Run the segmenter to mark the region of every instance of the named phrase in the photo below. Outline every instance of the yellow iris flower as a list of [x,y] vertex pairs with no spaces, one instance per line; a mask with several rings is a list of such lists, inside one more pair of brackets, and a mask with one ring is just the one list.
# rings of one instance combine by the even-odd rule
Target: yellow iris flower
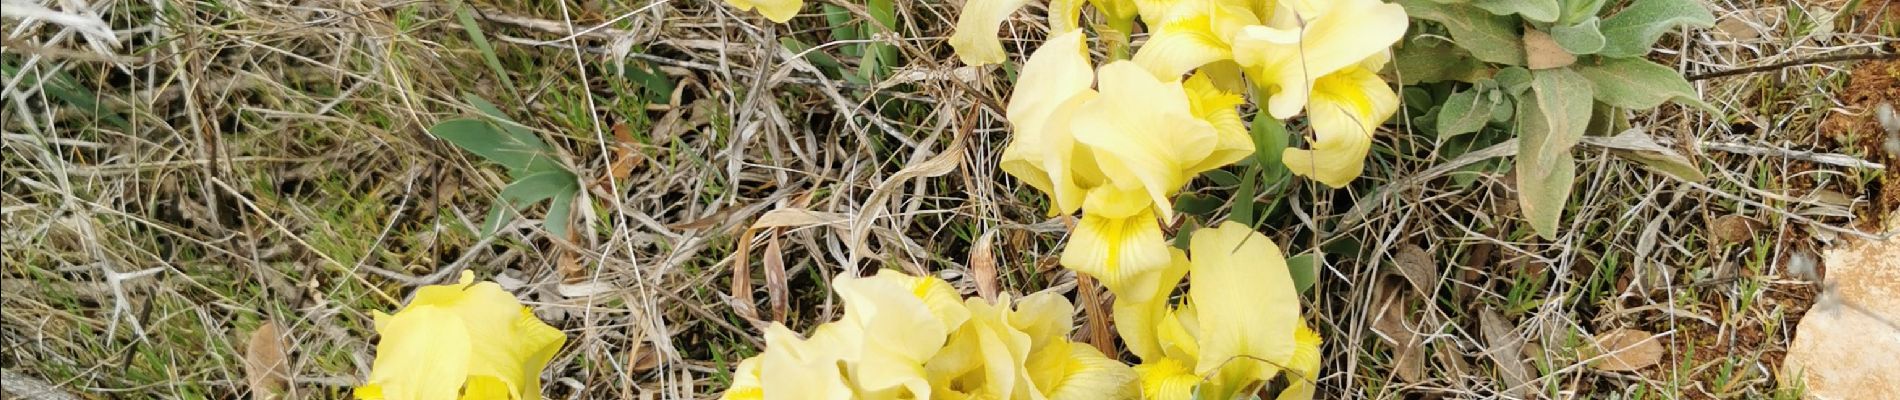
[[785,23],[797,14],[803,4],[803,0],[726,0],[726,2],[741,11],[749,11],[755,9],[769,20],[779,23]]
[[962,300],[946,281],[929,277],[913,277],[887,270],[868,278],[837,277],[832,285],[844,302],[845,314],[840,320],[818,326],[807,340],[776,323],[766,331],[766,348],[761,354],[738,363],[731,386],[721,399],[733,400],[798,399],[884,399],[969,398],[1086,399],[1131,397],[1135,387],[1133,370],[1085,345],[1072,344],[1067,338],[1072,329],[1073,307],[1062,297],[1049,292],[1028,296],[1012,303],[1007,296],[995,303],[979,299]]
[[[1061,257],[1063,265],[1099,279],[1116,294],[1151,291],[1158,270],[1168,265],[1169,257],[1157,217],[1172,218],[1171,196],[1194,175],[1246,158],[1254,149],[1236,107],[1245,100],[1239,95],[1216,88],[1208,77],[1198,74],[1185,81],[1160,79],[1132,61],[1118,61],[1092,71],[1081,30],[1053,36],[1029,57],[1008,105],[1007,116],[1016,133],[1005,149],[1000,168],[1050,196],[1052,216],[1085,211]],[[1098,81],[1100,92],[1090,87]]]
[[1397,96],[1375,73],[1384,65],[1384,51],[1401,37],[1407,25],[1407,16],[1399,5],[1370,0],[1308,1],[1286,1],[1265,24],[1243,27],[1232,40],[1233,57],[1267,98],[1265,108],[1274,118],[1289,118],[1306,109],[1316,135],[1311,150],[1287,149],[1283,155],[1284,164],[1296,174],[1307,176],[1333,187],[1342,187],[1359,175],[1372,138],[1372,129],[1390,117],[1397,107]]
[[[1240,223],[1228,222],[1194,232],[1187,255],[1176,253],[1171,271],[1173,282],[1163,282],[1155,292],[1146,294],[1146,304],[1117,304],[1117,325],[1130,325],[1121,331],[1131,350],[1142,358],[1143,364],[1137,367],[1145,399],[1186,399],[1194,393],[1208,399],[1228,399],[1255,389],[1281,372],[1280,366],[1292,366],[1309,385],[1318,365],[1318,335],[1303,333],[1297,294],[1281,252],[1271,240]],[[1185,304],[1170,308],[1165,305],[1182,272],[1190,282]],[[1122,308],[1137,309],[1149,315],[1139,319],[1123,317]],[[1218,314],[1197,314],[1197,309],[1219,310]],[[1154,341],[1138,347],[1131,338]]]
[[537,319],[510,294],[492,282],[475,283],[472,272],[463,271],[458,284],[425,286],[418,290],[408,306],[392,315],[374,312],[374,325],[381,338],[368,382],[353,391],[357,398],[367,400],[540,399],[540,371],[562,346],[566,337],[558,330]]

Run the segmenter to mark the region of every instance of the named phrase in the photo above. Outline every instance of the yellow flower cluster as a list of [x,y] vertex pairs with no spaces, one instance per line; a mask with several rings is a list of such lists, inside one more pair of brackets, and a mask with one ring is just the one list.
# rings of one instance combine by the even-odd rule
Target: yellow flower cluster
[[510,294],[493,282],[474,283],[472,272],[463,271],[458,284],[426,286],[418,289],[408,306],[393,315],[374,312],[374,325],[381,338],[368,382],[354,390],[355,397],[364,400],[540,400],[540,372],[567,339],[561,332],[537,319]]
[[[1369,0],[1087,0],[1114,25],[1139,17],[1150,28],[1150,37],[1133,55],[1133,62],[1163,81],[1178,81],[1187,75],[1207,77],[1217,88],[1238,94],[1250,85],[1269,115],[1281,120],[1305,113],[1314,131],[1311,149],[1286,149],[1282,160],[1291,171],[1333,187],[1343,187],[1359,175],[1370,146],[1372,130],[1397,111],[1397,94],[1376,74],[1389,60],[1385,50],[1399,39],[1408,25],[1402,6]],[[998,64],[1006,58],[996,33],[998,26],[1027,0],[969,0],[950,42],[966,65]],[[1050,22],[1055,38],[1080,29],[1076,25],[1082,0],[1052,0]],[[1172,132],[1146,132],[1149,136],[1174,140]],[[1052,39],[1042,46],[1068,46],[1066,40]],[[1019,133],[1036,127],[1017,126]]]
[[913,277],[885,269],[873,277],[835,279],[831,286],[843,300],[844,314],[840,320],[823,324],[805,338],[776,323],[765,333],[766,348],[759,354],[739,363],[723,399],[1115,399],[1133,397],[1136,376],[1132,369],[1087,345],[1070,341],[1074,309],[1066,299],[1053,293],[1034,293],[1013,302],[1006,295],[994,303],[979,298],[963,299],[945,281],[930,277]]
[[[1024,63],[1005,113],[1015,133],[1003,156],[1001,168],[1051,197],[1050,215],[1083,214],[1062,254],[1062,265],[1097,278],[1115,294],[1115,326],[1131,353],[1139,357],[1143,398],[1233,398],[1285,372],[1293,383],[1281,398],[1311,398],[1311,378],[1317,371],[1319,337],[1299,320],[1299,302],[1281,253],[1269,240],[1242,225],[1232,223],[1194,233],[1191,242],[1194,258],[1168,247],[1157,218],[1172,220],[1170,198],[1195,175],[1245,158],[1255,150],[1237,108],[1251,95],[1265,115],[1281,120],[1304,114],[1314,132],[1309,149],[1284,149],[1281,160],[1291,172],[1340,188],[1358,177],[1371,146],[1372,132],[1397,110],[1397,94],[1376,74],[1389,60],[1385,50],[1399,39],[1408,24],[1402,7],[1377,0],[1085,0],[1106,18],[1109,31],[1130,29],[1138,17],[1151,33],[1128,60],[1115,60],[1093,69],[1079,17],[1084,0],[1052,0],[1049,6],[1051,35]],[[965,64],[984,65],[1006,60],[996,29],[1027,0],[969,0],[949,41]],[[1185,303],[1174,304],[1172,295],[1184,276],[1192,276]],[[1220,309],[1220,315],[1196,314],[1196,304]]]

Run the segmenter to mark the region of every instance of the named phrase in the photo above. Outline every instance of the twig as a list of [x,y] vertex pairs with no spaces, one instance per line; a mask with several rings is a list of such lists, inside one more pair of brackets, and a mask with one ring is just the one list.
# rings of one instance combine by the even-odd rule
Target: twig
[[1762,146],[1738,142],[1698,142],[1697,146],[1703,149],[1720,151],[1739,154],[1763,156],[1774,156],[1850,168],[1857,168],[1881,170],[1886,168],[1884,164],[1870,161],[1842,154],[1824,153]]
[[1790,67],[1845,61],[1891,59],[1900,59],[1900,53],[1889,53],[1872,52],[1868,53],[1827,56],[1793,60],[1779,63],[1750,67],[1746,67],[1715,72],[1691,75],[1685,78],[1690,81],[1696,81],[1738,75],[1777,70]]

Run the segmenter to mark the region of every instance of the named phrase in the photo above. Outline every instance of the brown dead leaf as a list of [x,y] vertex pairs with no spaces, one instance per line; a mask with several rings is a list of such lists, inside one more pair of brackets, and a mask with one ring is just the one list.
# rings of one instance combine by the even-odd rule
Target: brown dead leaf
[[1635,371],[1657,364],[1666,352],[1659,339],[1649,332],[1635,329],[1617,329],[1597,337],[1594,352],[1602,355],[1598,362],[1592,363],[1592,368],[1604,371],[1620,372]]
[[1577,61],[1576,56],[1563,49],[1549,34],[1535,29],[1526,29],[1523,36],[1529,69],[1535,70],[1559,68],[1571,65]]
[[1399,285],[1388,279],[1381,279],[1379,291],[1380,295],[1376,317],[1372,324],[1372,328],[1393,351],[1394,372],[1404,381],[1414,383],[1422,382],[1426,377],[1425,372],[1426,368],[1423,341],[1406,319],[1407,314],[1405,296],[1400,295]]
[[992,249],[995,235],[995,231],[991,230],[980,236],[973,246],[970,252],[968,263],[980,297],[986,300],[996,301],[999,290],[996,261]]
[[274,322],[266,322],[250,334],[244,357],[244,365],[248,387],[253,394],[253,398],[262,399],[280,398],[281,393],[285,390],[289,374],[289,367],[282,329]]
[[1487,308],[1480,313],[1480,328],[1487,344],[1486,355],[1493,360],[1506,392],[1515,397],[1524,398],[1530,393],[1532,388],[1528,384],[1533,377],[1530,367],[1526,365],[1521,355],[1525,340],[1515,332],[1515,326],[1494,310]]
[[1394,258],[1394,262],[1399,273],[1411,286],[1417,294],[1429,298],[1433,296],[1435,287],[1438,280],[1438,270],[1437,263],[1432,260],[1432,256],[1425,250],[1415,245],[1407,244],[1400,247]]
[[647,345],[645,331],[637,326],[631,329],[629,340],[628,359],[628,370],[636,374],[649,371],[658,366],[660,357],[657,351]]
[[[613,159],[609,167],[608,176],[614,181],[625,181],[630,175],[633,169],[641,162],[645,160],[643,154],[636,149],[638,143],[632,135],[630,126],[625,123],[617,123],[612,128],[615,142],[612,147]],[[604,181],[599,183],[603,185],[609,182]]]
[[1755,230],[1752,222],[1746,217],[1739,215],[1728,215],[1714,219],[1711,224],[1711,230],[1714,236],[1720,243],[1729,244],[1746,242],[1754,236]]

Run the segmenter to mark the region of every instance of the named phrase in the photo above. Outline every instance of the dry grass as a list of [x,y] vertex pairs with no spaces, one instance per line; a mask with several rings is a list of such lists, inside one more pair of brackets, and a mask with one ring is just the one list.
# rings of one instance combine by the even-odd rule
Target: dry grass
[[[889,267],[938,274],[975,293],[964,257],[989,232],[1002,291],[1073,290],[1076,280],[1054,264],[1063,222],[1042,217],[1043,199],[995,169],[1007,132],[1000,115],[1011,71],[958,69],[943,41],[958,9],[942,2],[898,1],[893,34],[851,36],[816,14],[779,26],[713,1],[482,3],[476,26],[491,40],[506,80],[495,74],[447,5],[427,2],[97,2],[123,46],[96,50],[89,39],[56,25],[6,20],[3,173],[0,367],[36,378],[89,398],[234,398],[248,396],[242,351],[251,332],[270,321],[287,333],[293,398],[339,398],[366,373],[374,342],[367,311],[393,309],[410,289],[465,268],[505,282],[571,338],[545,374],[551,398],[691,398],[717,395],[732,361],[757,351],[754,324],[780,311],[795,330],[835,316],[826,283],[832,275]],[[1438,160],[1428,143],[1396,132],[1382,136],[1367,182],[1404,182],[1375,200],[1362,191],[1327,192],[1306,183],[1267,197],[1265,228],[1295,253],[1324,248],[1321,278],[1306,307],[1327,336],[1326,397],[1776,397],[1779,359],[1815,289],[1788,267],[1841,234],[1824,226],[1879,227],[1900,159],[1882,154],[1866,130],[1828,128],[1828,118],[1872,118],[1850,76],[1853,63],[1790,68],[1698,82],[1706,99],[1728,113],[1727,120],[1673,107],[1635,117],[1654,132],[1699,155],[1712,180],[1691,186],[1588,149],[1564,237],[1536,240],[1517,214],[1509,177],[1490,171],[1419,180]],[[494,101],[562,152],[562,162],[591,183],[629,165],[627,176],[588,188],[578,238],[552,238],[531,220],[517,221],[488,241],[475,234],[506,174],[426,133],[435,121],[476,113],[462,98],[472,93]],[[1843,1],[1734,1],[1713,1],[1718,16],[1755,15],[1756,37],[1698,30],[1657,55],[1692,74],[1877,48],[1900,35],[1899,2],[1864,0],[1854,16],[1827,17]],[[1602,372],[1586,366],[1589,338],[1620,328],[1653,331],[1669,346],[1661,364],[1632,372]],[[1693,146],[1717,142],[1842,155],[1888,164],[1885,172]],[[905,64],[871,82],[851,78],[872,43],[889,44]],[[830,215],[783,227],[748,229],[761,215],[785,208]],[[1044,28],[1019,18],[1009,48],[1023,55]],[[860,25],[871,17],[856,1],[819,1],[837,8],[835,19]],[[751,269],[741,282],[760,291],[732,298],[732,270]],[[1200,181],[1199,193],[1232,197],[1232,186]],[[788,39],[818,47],[797,55],[780,44]],[[97,96],[97,109],[61,99]],[[1355,206],[1371,211],[1347,222]]]

